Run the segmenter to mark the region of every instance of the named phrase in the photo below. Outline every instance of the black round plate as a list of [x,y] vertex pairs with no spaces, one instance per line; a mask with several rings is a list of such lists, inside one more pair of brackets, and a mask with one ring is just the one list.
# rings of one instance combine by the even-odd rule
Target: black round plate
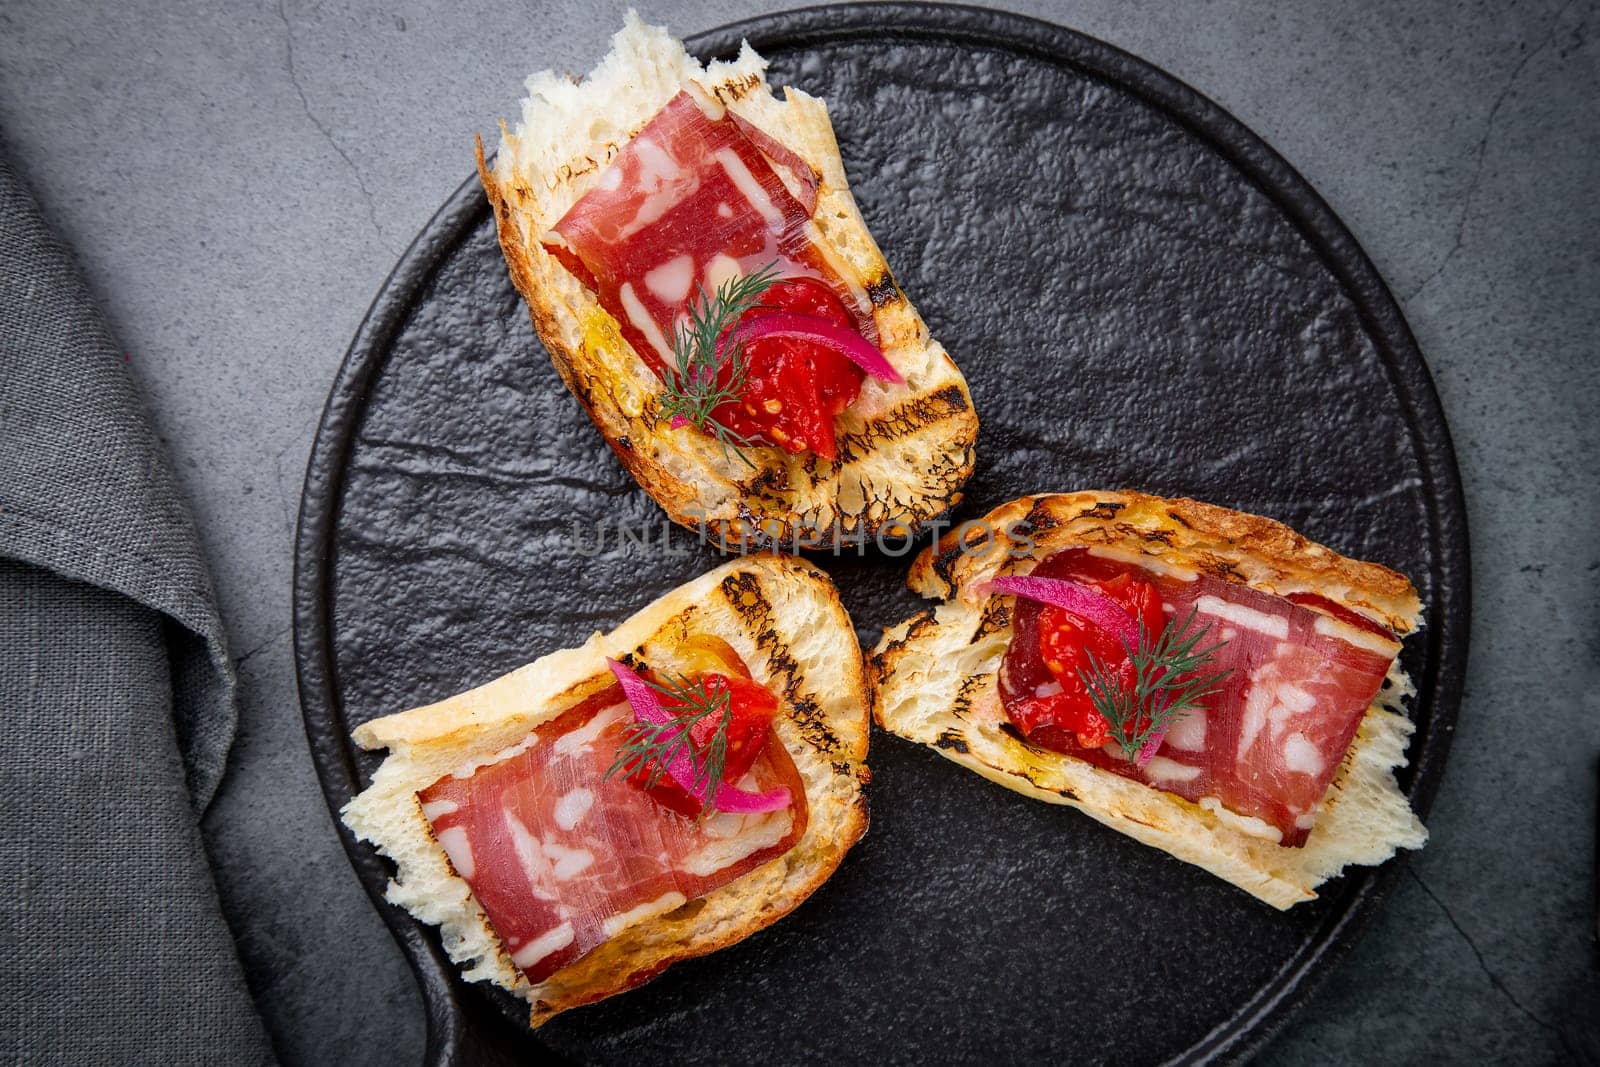
[[[1430,627],[1403,654],[1419,688],[1406,789],[1424,813],[1442,772],[1466,657],[1468,565],[1462,497],[1446,425],[1423,361],[1392,297],[1354,240],[1300,176],[1236,120],[1167,75],[1098,41],[1026,18],[948,6],[888,5],[810,9],[726,27],[690,41],[700,56],[730,56],[745,37],[771,60],[771,78],[827,98],[859,204],[903,286],[968,375],[983,428],[961,518],[1030,491],[1123,486],[1199,498],[1276,517],[1346,553],[1397,567],[1418,583]],[[780,1062],[931,1062],[980,1059],[1145,1062],[1233,1055],[1260,1042],[1354,939],[1400,862],[1330,882],[1320,900],[1282,915],[1206,874],[1066,810],[1018,797],[916,746],[874,734],[871,831],[833,878],[788,919],[734,947],[678,966],[645,987],[527,1033],[511,998],[460,982],[432,932],[390,905],[378,905],[419,972],[429,1008],[432,1057],[459,1063],[536,1050],[585,1062]],[[667,523],[614,460],[549,366],[504,268],[483,197],[469,180],[416,240],[377,299],[336,380],[316,442],[303,499],[296,571],[297,656],[307,733],[330,806],[342,807],[378,763],[347,741],[355,723],[455,693],[618,622],[655,596],[718,563],[717,552]],[[866,644],[918,606],[901,585],[906,556],[825,558]],[[345,834],[352,861],[376,900],[390,872],[384,861]]]

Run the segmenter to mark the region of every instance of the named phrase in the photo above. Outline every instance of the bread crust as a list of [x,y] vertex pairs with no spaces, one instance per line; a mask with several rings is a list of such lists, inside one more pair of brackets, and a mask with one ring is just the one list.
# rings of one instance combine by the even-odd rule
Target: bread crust
[[1272,593],[1315,592],[1404,634],[1420,626],[1420,603],[1405,576],[1375,564],[1348,559],[1272,520],[1186,499],[1170,499],[1124,490],[1034,495],[1014,500],[951,532],[917,556],[907,580],[914,591],[946,601],[886,630],[868,660],[878,724],[1024,795],[1078,808],[1108,826],[1208,870],[1280,909],[1315,898],[1315,887],[1350,864],[1380,863],[1398,848],[1420,848],[1428,836],[1392,777],[1413,728],[1400,703],[1413,689],[1397,663],[1366,715],[1335,777],[1309,839],[1303,848],[1285,848],[1262,836],[1266,827],[1147,786],[1064,754],[1033,746],[1006,731],[996,676],[1011,634],[1008,601],[973,595],[975,584],[1000,574],[1027,574],[1040,559],[1069,547],[1093,547],[1154,568],[1173,567],[1204,573]]
[[[629,473],[679,523],[730,549],[754,545],[832,545],[902,527],[912,531],[954,506],[973,467],[978,423],[966,382],[894,280],[851,195],[824,103],[792,88],[778,101],[765,82],[765,62],[746,46],[737,61],[700,66],[662,29],[642,25],[632,14],[606,60],[580,84],[564,83],[547,74],[534,77],[517,133],[506,131],[492,167],[477,144],[478,167],[510,273],[558,373]],[[688,81],[782,141],[819,174],[818,205],[812,220],[841,275],[869,298],[885,356],[907,380],[903,387],[866,380],[859,400],[838,419],[838,459],[830,463],[810,453],[796,456],[768,447],[745,449],[754,469],[703,434],[674,430],[659,411],[660,384],[595,298],[538,240],[596,181],[606,162]],[[606,114],[601,134],[588,132],[592,116]]]
[[[787,914],[827,879],[867,828],[868,695],[853,627],[828,577],[801,560],[761,554],[729,562],[655,601],[608,634],[595,634],[582,647],[555,652],[463,695],[359,725],[353,736],[365,749],[386,748],[391,752],[368,788],[341,812],[346,824],[397,864],[387,898],[440,928],[444,946],[470,979],[489,979],[530,1001],[530,1025],[537,1027],[560,1012],[634,988],[679,960],[709,953],[746,937]],[[716,891],[660,917],[635,924],[539,984],[531,984],[519,973],[432,833],[415,794],[444,774],[480,764],[614,681],[604,660],[629,656],[671,669],[673,650],[695,635],[720,636],[742,656],[754,677],[780,696],[776,731],[805,784],[809,813],[806,831],[791,849]]]
[[[958,526],[917,556],[908,575],[908,587],[926,597],[948,597],[984,578],[1027,571],[1037,559],[1066,547],[1091,545],[1116,548],[1279,595],[1301,592],[1316,592],[1405,636],[1420,626],[1422,612],[1417,592],[1407,577],[1379,564],[1349,559],[1275,520],[1187,498],[1165,498],[1125,489],[1030,495],[1001,505],[965,530]],[[970,551],[983,529],[1017,532],[991,552]],[[1026,558],[1006,560],[999,557],[1026,547]]]

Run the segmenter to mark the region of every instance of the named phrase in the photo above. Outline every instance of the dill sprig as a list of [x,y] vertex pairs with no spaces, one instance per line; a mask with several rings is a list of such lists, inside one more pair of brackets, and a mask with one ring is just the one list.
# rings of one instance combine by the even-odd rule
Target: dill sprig
[[1210,625],[1191,630],[1198,610],[1192,608],[1186,619],[1169,621],[1155,639],[1141,620],[1137,648],[1124,644],[1135,672],[1131,689],[1115,678],[1102,661],[1086,648],[1090,669],[1077,671],[1095,708],[1109,724],[1109,732],[1130,762],[1137,764],[1139,753],[1152,738],[1161,736],[1193,710],[1204,710],[1201,701],[1217,692],[1232,670],[1202,673],[1225,640],[1205,648],[1198,647],[1210,630]]
[[[722,446],[725,454],[733,452],[748,466],[755,467],[743,450],[755,443],[715,419],[713,412],[719,405],[741,398],[749,370],[737,328],[743,314],[758,306],[762,295],[781,277],[776,261],[753,272],[725,280],[711,296],[699,282],[689,303],[685,320],[679,321],[673,335],[673,362],[664,368],[665,390],[660,399],[662,416],[682,419],[697,429],[714,437]],[[726,332],[726,342],[718,346]]]
[[[661,683],[643,677],[644,682],[669,700],[662,704],[675,716],[666,723],[634,722],[625,732],[615,758],[603,777],[609,778],[616,774],[631,775],[643,769],[645,788],[655,787],[681,753],[687,753],[694,769],[696,787],[704,791],[703,814],[714,814],[716,793],[721,783],[725,764],[728,730],[731,719],[731,692],[726,686],[712,689],[703,678],[692,681],[679,674],[675,678],[664,675]],[[703,746],[695,742],[690,732],[698,723],[714,717],[716,725],[710,738]]]

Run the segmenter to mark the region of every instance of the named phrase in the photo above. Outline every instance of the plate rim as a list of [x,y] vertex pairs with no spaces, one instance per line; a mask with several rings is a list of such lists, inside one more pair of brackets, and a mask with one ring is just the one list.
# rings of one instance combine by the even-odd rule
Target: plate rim
[[[1424,632],[1428,655],[1413,706],[1428,706],[1430,722],[1409,746],[1412,807],[1423,817],[1431,810],[1453,737],[1469,650],[1470,562],[1465,496],[1445,415],[1432,376],[1399,306],[1370,258],[1320,194],[1273,148],[1220,105],[1157,66],[1078,30],[1007,11],[905,0],[806,7],[741,20],[685,38],[690,51],[701,56],[729,55],[746,39],[755,47],[806,47],[857,39],[866,34],[1003,50],[1075,69],[1133,95],[1177,122],[1250,180],[1301,233],[1355,306],[1401,404],[1420,467],[1430,541],[1439,549],[1430,569],[1438,609]],[[390,345],[442,260],[490,214],[474,174],[461,184],[414,238],[375,296],[338,369],[313,440],[298,515],[292,583],[295,661],[303,724],[316,774],[342,844],[366,892],[399,943],[419,981],[427,1018],[427,1063],[498,1061],[514,1047],[552,1052],[528,1031],[515,1028],[479,996],[470,995],[430,929],[382,898],[390,872],[376,850],[357,841],[337,813],[361,786],[337,680],[333,643],[334,547],[348,458],[375,378],[387,362]],[[1408,859],[1403,852],[1389,862],[1351,875],[1344,905],[1254,996],[1173,1062],[1207,1062],[1241,1057],[1259,1049],[1278,1032],[1364,932]]]

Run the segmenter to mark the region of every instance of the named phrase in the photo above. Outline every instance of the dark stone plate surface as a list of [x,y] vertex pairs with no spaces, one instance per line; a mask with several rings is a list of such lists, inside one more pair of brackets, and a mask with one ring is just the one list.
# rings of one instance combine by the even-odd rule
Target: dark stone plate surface
[[[1340,550],[1404,570],[1421,589],[1430,625],[1403,653],[1419,688],[1406,789],[1424,813],[1442,772],[1466,657],[1468,568],[1463,505],[1447,429],[1424,364],[1390,294],[1351,237],[1301,178],[1238,122],[1170,77],[1104,44],[1038,21],[970,9],[895,4],[806,10],[717,30],[690,42],[700,56],[730,56],[744,36],[772,61],[772,80],[827,98],[855,194],[903,287],[968,375],[982,423],[978,464],[958,520],[1030,491],[1123,486],[1200,498],[1277,517]],[[837,874],[791,917],[734,948],[679,965],[641,990],[564,1016],[530,1037],[511,998],[459,982],[430,930],[378,904],[417,969],[430,1011],[430,1058],[445,1063],[544,1053],[589,1062],[1161,1061],[1235,1055],[1261,1041],[1355,937],[1394,875],[1397,862],[1331,882],[1320,900],[1282,915],[1215,879],[1067,810],[1029,801],[880,731],[873,737],[872,829]],[[296,578],[297,655],[307,730],[329,804],[342,806],[378,763],[346,741],[354,724],[465,689],[617,622],[661,592],[715,565],[719,554],[666,522],[614,460],[551,369],[504,269],[481,194],[469,180],[417,239],[376,301],[335,383],[316,442],[303,501]],[[901,585],[906,556],[826,558],[865,643],[918,606]],[[389,873],[385,862],[346,836],[353,864],[376,899]]]

